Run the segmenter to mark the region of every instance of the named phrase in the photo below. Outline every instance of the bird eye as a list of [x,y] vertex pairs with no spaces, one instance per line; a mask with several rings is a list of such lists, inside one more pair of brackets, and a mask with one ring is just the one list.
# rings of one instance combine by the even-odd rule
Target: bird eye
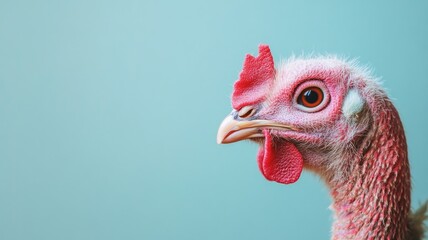
[[295,91],[293,105],[300,110],[311,113],[317,112],[325,108],[330,101],[330,95],[327,87],[323,81],[315,79],[313,80],[308,80],[299,85]]
[[297,103],[307,108],[314,108],[321,104],[324,98],[324,96],[323,92],[320,88],[316,87],[308,87],[303,90],[300,94],[297,99]]

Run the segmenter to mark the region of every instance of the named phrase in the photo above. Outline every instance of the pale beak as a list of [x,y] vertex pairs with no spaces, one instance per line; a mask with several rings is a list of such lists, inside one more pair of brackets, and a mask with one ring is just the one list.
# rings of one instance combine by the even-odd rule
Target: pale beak
[[268,120],[260,120],[242,121],[238,121],[234,119],[232,115],[228,115],[223,121],[220,126],[218,130],[217,139],[217,144],[224,144],[236,142],[242,140],[254,138],[264,137],[264,136],[261,130],[265,128],[272,129],[292,130],[292,127],[284,124],[278,123]]

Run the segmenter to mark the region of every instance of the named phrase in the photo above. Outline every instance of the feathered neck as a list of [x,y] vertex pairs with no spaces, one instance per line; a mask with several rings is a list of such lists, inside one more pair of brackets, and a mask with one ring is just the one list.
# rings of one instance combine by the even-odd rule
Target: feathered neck
[[408,231],[408,216],[410,208],[410,194],[411,186],[406,141],[403,128],[398,113],[392,104],[388,100],[377,106],[377,115],[373,116],[372,128],[368,130],[367,134],[358,146],[358,153],[353,155],[353,159],[346,159],[354,166],[350,171],[349,177],[338,182],[329,183],[333,201],[332,208],[335,213],[335,221],[333,227],[333,239],[405,239]]

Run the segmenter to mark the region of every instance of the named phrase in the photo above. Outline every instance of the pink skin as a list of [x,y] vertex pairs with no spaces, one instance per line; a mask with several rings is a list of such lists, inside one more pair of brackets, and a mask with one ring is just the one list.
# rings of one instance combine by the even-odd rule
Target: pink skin
[[[235,84],[232,104],[237,111],[250,104],[258,110],[252,119],[262,119],[293,126],[297,131],[264,128],[265,140],[261,139],[261,148],[258,155],[260,170],[267,179],[283,183],[291,183],[298,180],[301,170],[299,161],[303,161],[303,167],[320,175],[330,189],[333,200],[332,208],[335,212],[335,220],[332,239],[406,239],[408,230],[408,217],[410,206],[410,177],[405,136],[398,113],[384,93],[372,79],[360,70],[354,68],[350,64],[334,58],[322,58],[289,61],[277,71],[272,67],[267,46],[261,46],[261,58],[251,58],[253,64],[251,74],[247,74],[249,66],[247,60],[240,78]],[[306,86],[317,86],[324,90],[326,100],[316,111],[308,112],[296,105],[296,98]],[[342,112],[345,96],[351,88],[357,90],[365,102],[364,109],[352,118],[346,118]],[[262,76],[256,83],[252,83],[254,76]],[[250,93],[255,93],[256,97],[252,99]]]
[[397,112],[389,101],[383,102],[381,101],[379,105],[370,107],[375,110],[379,110],[380,114],[373,117],[373,125],[357,149],[356,155],[349,153],[344,159],[349,165],[349,177],[340,181],[329,181],[328,184],[334,200],[333,207],[336,213],[336,219],[333,229],[333,239],[348,239],[353,237],[357,239],[408,239],[408,217],[410,206],[410,191],[411,187],[406,141],[403,128]]

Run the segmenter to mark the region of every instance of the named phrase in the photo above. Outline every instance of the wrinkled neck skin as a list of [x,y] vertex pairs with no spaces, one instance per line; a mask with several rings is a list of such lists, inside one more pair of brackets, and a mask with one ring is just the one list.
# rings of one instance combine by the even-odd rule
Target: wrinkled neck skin
[[[379,115],[372,118],[372,123],[365,135],[353,142],[356,152],[350,153],[350,151],[344,152],[339,160],[345,163],[337,168],[323,169],[315,169],[310,166],[306,167],[320,174],[329,187],[333,202],[331,207],[335,215],[335,220],[332,231],[332,239],[406,239],[407,232],[408,216],[410,208],[410,176],[407,155],[407,147],[403,128],[397,112],[389,101],[385,101],[380,107]],[[334,159],[323,159],[327,161],[334,161]],[[308,157],[314,153],[307,152]],[[348,173],[343,176],[343,171]],[[338,172],[342,174],[337,177]]]

